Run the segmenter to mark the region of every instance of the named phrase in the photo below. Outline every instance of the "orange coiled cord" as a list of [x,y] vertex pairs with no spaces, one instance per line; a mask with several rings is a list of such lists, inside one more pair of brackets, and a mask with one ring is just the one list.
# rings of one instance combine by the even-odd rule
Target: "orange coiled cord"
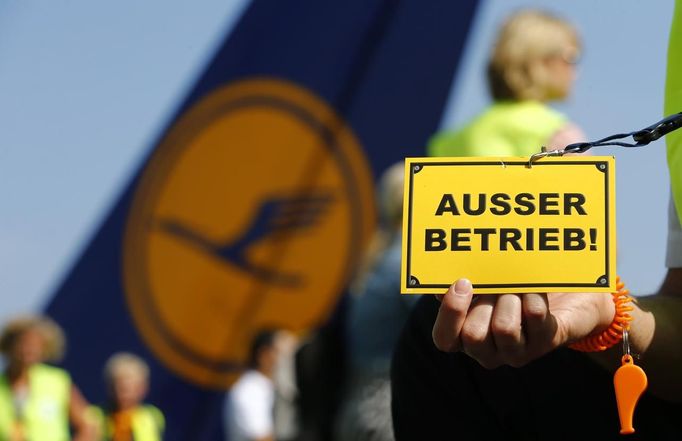
[[619,343],[623,337],[623,330],[629,330],[632,318],[629,312],[634,309],[630,304],[633,300],[629,295],[629,291],[617,276],[616,285],[617,291],[612,294],[616,310],[612,322],[607,329],[599,334],[585,337],[585,338],[569,345],[570,348],[576,350],[584,352],[598,352],[603,351]]

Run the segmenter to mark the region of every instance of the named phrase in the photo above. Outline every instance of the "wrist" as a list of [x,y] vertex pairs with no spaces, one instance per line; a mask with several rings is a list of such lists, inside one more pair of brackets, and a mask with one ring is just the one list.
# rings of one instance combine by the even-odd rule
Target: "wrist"
[[597,324],[590,334],[591,335],[598,334],[608,329],[611,325],[616,314],[616,309],[612,294],[610,293],[599,293],[594,295],[595,297],[595,312],[597,316],[596,320]]
[[[629,295],[629,290],[625,289],[625,285],[617,278],[617,291],[610,294],[612,307],[608,307],[604,301],[604,297],[595,297],[597,306],[594,310],[597,315],[597,325],[592,332],[585,336],[581,339],[570,344],[569,347],[575,350],[586,352],[598,352],[603,351],[617,344],[622,340],[624,330],[629,329],[630,323],[633,319],[631,313],[634,309],[631,304],[632,299]],[[602,326],[608,322],[607,327]],[[608,317],[611,316],[610,322]]]
[[655,326],[656,324],[654,314],[641,308],[638,304],[638,302],[633,302],[634,310],[630,313],[633,318],[633,323],[629,331],[629,338],[633,353],[640,355],[644,354],[650,346],[653,339]]

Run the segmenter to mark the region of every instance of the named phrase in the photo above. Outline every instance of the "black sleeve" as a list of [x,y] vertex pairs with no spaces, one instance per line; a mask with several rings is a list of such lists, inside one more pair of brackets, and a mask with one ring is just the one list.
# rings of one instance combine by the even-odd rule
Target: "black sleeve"
[[419,300],[404,328],[394,354],[391,376],[393,422],[396,441],[454,439],[453,422],[456,422],[456,431],[457,439],[495,439],[500,433],[489,409],[486,409],[476,388],[476,383],[471,380],[470,359],[462,354],[449,354],[439,351],[432,342],[431,331],[439,305],[433,296],[425,295]]
[[346,349],[344,335],[348,298],[347,293],[341,299],[330,321],[315,332],[311,339],[299,348],[295,357],[295,370],[298,392],[297,405],[300,433],[296,441],[329,441],[333,439],[333,426],[335,418],[342,396],[346,373]]

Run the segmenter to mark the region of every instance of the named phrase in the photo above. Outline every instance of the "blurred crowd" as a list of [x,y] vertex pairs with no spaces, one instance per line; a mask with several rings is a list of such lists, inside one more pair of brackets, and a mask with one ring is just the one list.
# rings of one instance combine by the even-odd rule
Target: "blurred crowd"
[[90,405],[83,396],[66,371],[47,363],[59,361],[65,348],[64,334],[58,325],[48,317],[38,316],[18,317],[6,324],[0,336],[0,350],[4,359],[4,367],[0,380],[0,439],[9,441],[62,440],[90,441],[95,440],[130,441],[155,441],[163,439],[164,421],[162,413],[156,407],[144,403],[149,383],[149,367],[141,358],[129,353],[118,353],[111,356],[103,370],[104,387],[107,393],[107,401],[98,405]]

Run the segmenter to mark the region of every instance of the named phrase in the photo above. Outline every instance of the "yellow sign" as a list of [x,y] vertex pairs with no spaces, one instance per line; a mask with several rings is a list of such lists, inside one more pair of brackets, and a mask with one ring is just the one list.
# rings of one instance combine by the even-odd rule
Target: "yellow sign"
[[572,292],[607,292],[615,290],[615,163],[613,157],[580,157],[542,158],[529,166],[529,158],[407,158],[406,165],[401,291],[409,294],[442,293],[458,278],[465,277],[471,280],[476,293]]

